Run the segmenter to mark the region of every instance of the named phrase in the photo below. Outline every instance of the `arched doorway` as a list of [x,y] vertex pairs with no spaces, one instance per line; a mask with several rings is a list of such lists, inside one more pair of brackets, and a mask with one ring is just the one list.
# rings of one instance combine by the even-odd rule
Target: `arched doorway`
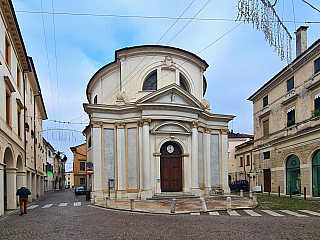
[[320,197],[320,150],[318,150],[313,157],[312,164],[312,177],[313,195],[315,197]]
[[295,155],[291,155],[288,159],[286,165],[286,188],[287,194],[291,194],[290,193],[291,190],[291,193],[297,195],[297,194],[301,194],[301,181],[300,166],[300,162],[299,158]]
[[4,198],[4,210],[15,209],[16,207],[16,198],[15,194],[16,190],[16,172],[14,164],[13,155],[11,148],[7,147],[4,154],[4,161],[3,161],[5,165],[3,174],[4,178],[3,184],[4,186],[4,190],[3,194]]
[[182,152],[180,146],[173,142],[168,142],[164,143],[160,150],[161,154],[160,161],[160,171],[161,187],[161,191],[164,192],[175,192],[182,191]]

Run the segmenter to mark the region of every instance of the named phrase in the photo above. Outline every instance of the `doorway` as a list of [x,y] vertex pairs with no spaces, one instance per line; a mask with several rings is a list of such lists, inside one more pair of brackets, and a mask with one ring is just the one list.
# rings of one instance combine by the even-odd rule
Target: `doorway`
[[313,195],[315,197],[320,197],[320,150],[318,150],[314,156],[313,158],[312,165],[312,177]]
[[271,192],[271,174],[270,169],[266,169],[262,170],[264,171],[264,192]]
[[181,148],[176,143],[172,142],[167,142],[161,147],[160,152],[161,152],[160,163],[160,171],[161,187],[161,191],[164,192],[175,192],[182,191],[182,156]]

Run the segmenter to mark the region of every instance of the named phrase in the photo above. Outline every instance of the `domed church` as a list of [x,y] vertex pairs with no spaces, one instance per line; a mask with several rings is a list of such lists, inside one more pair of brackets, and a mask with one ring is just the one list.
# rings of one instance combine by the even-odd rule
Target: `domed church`
[[210,102],[203,98],[207,88],[207,82],[204,73],[208,67],[207,62],[196,55],[185,50],[173,47],[156,45],[144,45],[120,49],[115,51],[115,60],[99,69],[92,77],[87,86],[86,92],[88,103],[83,104],[85,112],[90,116],[90,123],[84,131],[87,141],[87,161],[92,162],[94,172],[90,180],[92,195],[96,195],[98,199],[110,196],[119,199],[127,198],[146,199],[165,192],[180,192],[192,194],[198,196],[208,195],[211,187],[222,187],[225,192],[229,192],[228,179],[228,123],[235,116],[210,113]]

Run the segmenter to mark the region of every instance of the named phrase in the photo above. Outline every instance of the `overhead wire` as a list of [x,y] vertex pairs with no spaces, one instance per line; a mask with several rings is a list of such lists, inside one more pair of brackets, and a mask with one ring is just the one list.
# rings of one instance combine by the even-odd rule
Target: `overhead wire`
[[303,2],[307,4],[312,8],[317,11],[320,12],[320,10],[315,7],[311,4],[305,0],[302,0]]

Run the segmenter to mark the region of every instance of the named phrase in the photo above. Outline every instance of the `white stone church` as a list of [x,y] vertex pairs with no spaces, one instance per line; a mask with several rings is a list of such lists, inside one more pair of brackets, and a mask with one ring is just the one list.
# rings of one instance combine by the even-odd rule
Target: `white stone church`
[[[146,199],[165,192],[179,192],[190,193],[198,196],[207,195],[212,187],[222,187],[225,192],[229,192],[228,179],[228,123],[235,116],[210,113],[210,102],[203,98],[207,88],[207,82],[204,73],[208,67],[207,62],[191,52],[173,47],[154,45],[145,45],[120,49],[115,52],[115,60],[99,69],[89,81],[86,91],[88,103],[84,103],[84,109],[90,118],[90,124],[84,131],[87,138],[87,161],[92,162],[94,173],[90,180],[92,195],[96,195],[100,199],[109,195],[118,199],[125,198]],[[109,183],[114,183],[113,187],[109,189]]]

